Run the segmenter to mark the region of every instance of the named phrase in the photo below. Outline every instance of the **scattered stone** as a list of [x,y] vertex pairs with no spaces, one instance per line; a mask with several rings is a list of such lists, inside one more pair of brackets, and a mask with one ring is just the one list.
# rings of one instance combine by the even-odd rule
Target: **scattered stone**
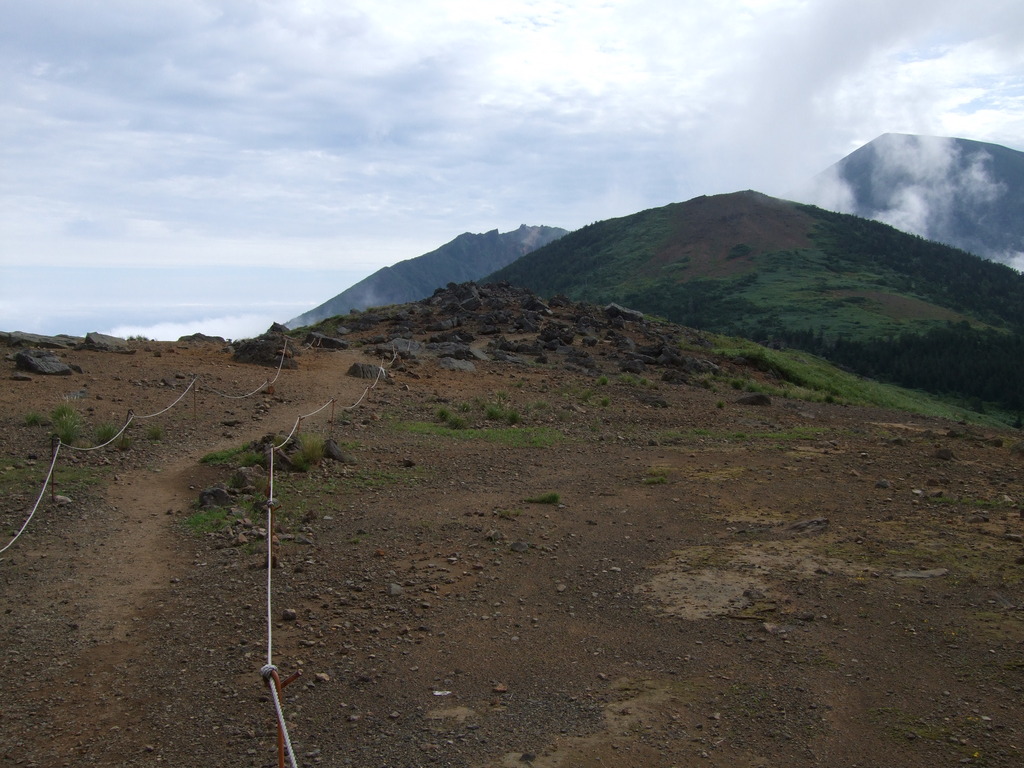
[[521,553],[529,550],[530,546],[527,542],[519,541],[511,543],[509,548],[513,551]]
[[933,452],[932,457],[945,461],[949,461],[955,459],[954,453],[950,449],[946,448],[940,448]]
[[386,593],[390,596],[398,596],[403,595],[405,591],[403,587],[399,584],[395,583],[389,583],[386,589]]
[[296,610],[290,608],[286,608],[282,610],[281,617],[283,621],[288,621],[288,622],[297,620],[297,614]]
[[882,489],[887,489],[891,487],[890,481],[886,479],[881,479],[876,482],[875,487]]

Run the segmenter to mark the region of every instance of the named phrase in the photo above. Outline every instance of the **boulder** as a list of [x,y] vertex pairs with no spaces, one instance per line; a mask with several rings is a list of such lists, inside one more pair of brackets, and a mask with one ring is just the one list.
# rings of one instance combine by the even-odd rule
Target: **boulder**
[[80,349],[84,349],[109,352],[130,353],[135,352],[129,348],[126,340],[121,338],[95,332],[91,332],[86,334],[84,341],[79,346]]
[[320,348],[342,350],[348,349],[350,345],[348,341],[328,336],[318,332],[309,332],[305,338],[304,343],[310,346]]
[[214,508],[231,506],[232,498],[226,489],[220,486],[215,486],[201,491],[199,495],[198,502],[200,508]]
[[386,378],[387,374],[383,371],[379,365],[367,363],[353,363],[348,370],[346,375],[358,378],[369,379]]
[[604,311],[607,316],[613,318],[619,318],[626,320],[639,322],[644,320],[644,313],[624,307],[615,303],[610,303],[604,307]]
[[29,349],[19,351],[15,356],[15,364],[17,369],[41,375],[72,375],[73,369],[62,361],[50,350]]

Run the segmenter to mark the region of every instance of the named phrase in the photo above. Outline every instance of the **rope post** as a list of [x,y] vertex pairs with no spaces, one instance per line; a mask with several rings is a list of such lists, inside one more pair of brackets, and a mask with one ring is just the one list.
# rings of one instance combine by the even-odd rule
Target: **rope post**
[[336,399],[332,397],[331,404],[331,414],[329,424],[329,434],[332,439],[334,435],[335,421],[335,411]]
[[196,423],[198,418],[197,413],[197,392],[198,386],[193,386],[192,392],[193,394],[193,419]]
[[[273,686],[276,693],[276,697],[279,703],[283,696],[283,689],[296,680],[301,677],[301,670],[295,672],[282,681],[276,668],[271,666],[263,672],[264,680],[268,687]],[[277,730],[278,734],[278,758],[279,768],[285,768],[286,744],[285,732],[281,718],[278,718]]]
[[[53,435],[51,438],[51,465],[55,464],[57,454],[61,441],[58,435]],[[56,481],[52,480],[50,484],[51,496],[51,502],[55,502],[56,495],[55,491]]]

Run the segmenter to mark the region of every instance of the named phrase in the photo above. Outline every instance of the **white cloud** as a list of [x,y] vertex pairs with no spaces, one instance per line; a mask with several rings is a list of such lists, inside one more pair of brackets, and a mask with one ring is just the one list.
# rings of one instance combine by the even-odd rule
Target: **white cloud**
[[883,132],[964,136],[1016,146],[1024,132],[1024,8],[1011,1],[751,0],[709,4],[692,0],[512,0],[499,6],[465,0],[314,2],[227,0],[93,0],[8,0],[0,33],[0,236],[5,264],[232,264],[366,267],[365,272],[431,250],[464,231],[509,230],[524,222],[569,227],[703,194],[752,188],[778,195]]

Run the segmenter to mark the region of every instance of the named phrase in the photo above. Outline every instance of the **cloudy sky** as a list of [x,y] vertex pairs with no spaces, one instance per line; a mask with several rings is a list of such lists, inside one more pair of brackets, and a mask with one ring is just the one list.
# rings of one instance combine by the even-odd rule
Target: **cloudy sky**
[[196,330],[232,337],[254,334],[315,306],[383,266],[432,250],[465,231],[511,230],[523,223],[573,227],[701,195],[752,189],[783,197],[852,150],[888,131],[962,137],[1024,148],[1024,6],[1013,0],[590,0],[0,0],[0,329],[49,333],[101,331],[169,338]]

